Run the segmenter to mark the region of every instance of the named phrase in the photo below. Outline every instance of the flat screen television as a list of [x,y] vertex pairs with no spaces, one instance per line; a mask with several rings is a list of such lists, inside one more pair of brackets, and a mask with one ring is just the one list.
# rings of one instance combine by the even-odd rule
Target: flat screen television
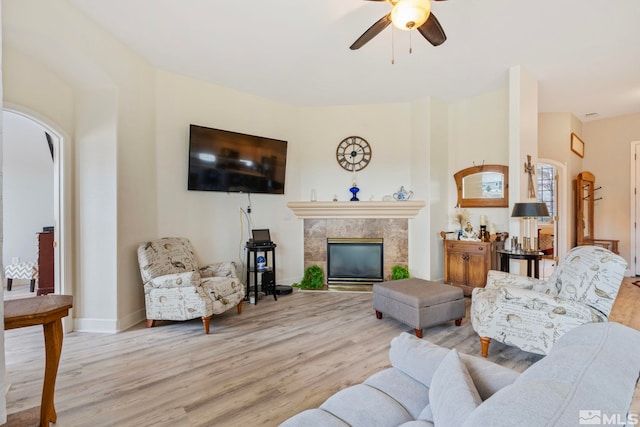
[[190,124],[189,153],[188,190],[255,193],[284,194],[287,150],[287,141],[286,141],[211,128]]

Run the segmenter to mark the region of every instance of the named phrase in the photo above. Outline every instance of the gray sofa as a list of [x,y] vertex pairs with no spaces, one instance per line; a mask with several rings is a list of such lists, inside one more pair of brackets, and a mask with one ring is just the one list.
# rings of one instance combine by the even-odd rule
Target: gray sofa
[[[579,425],[581,420],[586,424],[595,424],[600,416],[603,422],[611,419],[626,420],[640,370],[640,332],[617,323],[587,323],[568,332],[558,340],[548,355],[531,366],[521,374],[483,359],[458,353],[404,333],[392,340],[389,355],[392,367],[376,373],[362,383],[342,390],[330,397],[318,408],[306,410],[283,422],[282,427],[307,426],[339,427],[350,426],[375,427],[392,426],[415,427],[440,426],[568,426]],[[629,419],[633,422],[638,414],[631,414]]]

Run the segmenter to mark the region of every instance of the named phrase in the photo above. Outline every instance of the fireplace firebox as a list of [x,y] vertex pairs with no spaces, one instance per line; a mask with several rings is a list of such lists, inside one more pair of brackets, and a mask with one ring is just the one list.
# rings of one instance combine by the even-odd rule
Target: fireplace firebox
[[365,285],[368,289],[374,283],[383,281],[383,238],[327,238],[327,283],[330,288],[335,287],[354,286]]

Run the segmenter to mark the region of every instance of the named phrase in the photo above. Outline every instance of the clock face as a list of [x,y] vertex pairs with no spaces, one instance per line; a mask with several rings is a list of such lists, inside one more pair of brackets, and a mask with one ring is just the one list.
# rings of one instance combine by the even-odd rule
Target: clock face
[[351,136],[342,140],[339,144],[336,151],[336,158],[341,167],[348,171],[358,171],[364,169],[370,162],[372,155],[371,147],[365,139],[357,136]]

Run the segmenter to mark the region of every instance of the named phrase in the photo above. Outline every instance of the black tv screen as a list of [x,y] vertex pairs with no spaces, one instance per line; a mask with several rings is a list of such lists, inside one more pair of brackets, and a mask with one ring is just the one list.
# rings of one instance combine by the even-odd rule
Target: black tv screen
[[211,128],[190,124],[188,190],[280,194],[284,194],[287,147],[286,141]]

